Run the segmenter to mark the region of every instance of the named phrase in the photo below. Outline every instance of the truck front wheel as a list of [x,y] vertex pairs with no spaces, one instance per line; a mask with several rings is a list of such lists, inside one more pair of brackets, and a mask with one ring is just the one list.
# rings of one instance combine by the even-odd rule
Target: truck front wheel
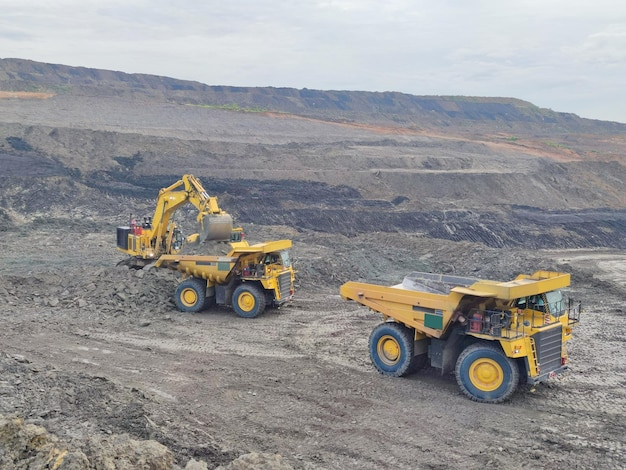
[[183,312],[189,312],[193,313],[201,311],[205,307],[206,293],[206,281],[198,278],[189,278],[180,283],[175,292],[174,299],[175,304],[178,309]]
[[410,372],[412,363],[414,348],[414,334],[412,330],[398,323],[392,322],[386,322],[375,327],[370,336],[369,341],[370,358],[375,366],[382,374],[397,377],[403,376]]
[[472,400],[487,403],[499,403],[508,399],[515,391],[519,382],[519,368],[516,362],[504,354],[496,345],[479,343],[474,343],[461,352],[457,361],[455,371],[457,382],[462,392]]
[[266,301],[264,292],[257,286],[253,284],[241,284],[234,290],[232,301],[233,308],[238,316],[246,318],[254,318],[261,314],[265,309]]

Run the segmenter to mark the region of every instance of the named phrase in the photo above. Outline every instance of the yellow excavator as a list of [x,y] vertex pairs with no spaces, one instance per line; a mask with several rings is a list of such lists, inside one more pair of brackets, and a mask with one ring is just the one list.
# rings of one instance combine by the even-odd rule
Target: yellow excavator
[[[159,192],[154,216],[139,223],[131,217],[130,225],[117,227],[117,249],[131,256],[119,263],[138,269],[148,266],[178,271],[182,278],[174,294],[174,302],[179,311],[194,313],[215,305],[230,307],[242,318],[253,318],[263,313],[267,306],[278,307],[293,299],[295,274],[290,258],[291,240],[276,240],[251,245],[245,240],[242,228],[233,228],[232,217],[219,208],[216,197],[209,196],[198,179],[188,173],[175,183]],[[189,203],[196,207],[199,230],[191,236],[184,238],[180,229],[171,218],[178,208]],[[186,243],[200,243],[207,240],[230,242],[230,252],[225,255],[215,255],[179,254]]]
[[[164,255],[177,254],[186,243],[200,243],[207,240],[224,241],[239,241],[242,235],[241,229],[233,229],[233,221],[231,216],[219,208],[217,198],[209,195],[197,178],[192,175],[187,174],[173,184],[159,191],[155,211],[153,217],[144,217],[143,221],[138,221],[131,216],[129,226],[117,226],[117,249],[122,252],[128,254],[130,258],[121,262],[133,268],[142,268],[149,264],[154,262]],[[176,210],[187,204],[192,204],[197,210],[198,232],[184,238],[181,230],[172,219]]]

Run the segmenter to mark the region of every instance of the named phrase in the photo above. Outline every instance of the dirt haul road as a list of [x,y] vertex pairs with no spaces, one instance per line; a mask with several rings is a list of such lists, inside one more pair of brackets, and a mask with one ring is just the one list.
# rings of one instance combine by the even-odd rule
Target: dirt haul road
[[[339,278],[334,285],[316,284],[314,275],[327,276],[324,260],[330,252],[335,263],[348,265],[363,241],[343,238],[324,247],[296,237],[296,252],[319,263],[300,266],[305,278],[293,303],[249,321],[226,309],[192,315],[178,313],[169,299],[177,280],[169,271],[131,271],[113,264],[121,256],[114,251],[110,233],[91,233],[75,248],[63,243],[65,231],[53,228],[38,232],[23,233],[5,248],[0,275],[0,297],[2,301],[0,413],[41,425],[70,447],[94,456],[94,442],[108,442],[123,434],[137,440],[154,439],[171,450],[176,465],[183,467],[192,459],[213,468],[247,452],[281,453],[284,465],[305,469],[422,468],[625,468],[626,462],[625,414],[626,354],[623,348],[626,313],[623,303],[626,255],[600,251],[543,253],[573,272],[573,296],[584,301],[585,311],[570,348],[571,372],[548,383],[516,393],[509,402],[499,405],[475,404],[461,395],[452,375],[442,377],[428,369],[402,380],[380,376],[370,363],[367,351],[368,334],[381,318],[355,304],[342,301],[338,294]],[[449,250],[463,250],[463,245],[431,246],[430,257],[442,256]],[[390,265],[375,266],[396,276]],[[533,264],[533,253],[521,253]]]

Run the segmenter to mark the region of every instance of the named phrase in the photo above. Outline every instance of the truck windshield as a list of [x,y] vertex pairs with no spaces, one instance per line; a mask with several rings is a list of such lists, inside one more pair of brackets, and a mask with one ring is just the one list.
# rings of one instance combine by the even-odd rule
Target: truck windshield
[[548,313],[555,317],[559,317],[565,313],[565,308],[562,294],[560,290],[556,290],[542,294],[532,295],[528,297],[524,297],[517,300],[515,304],[518,309],[525,309],[527,308]]
[[550,291],[545,294],[548,305],[549,312],[555,317],[559,317],[563,314],[565,310],[563,300],[563,296],[560,290],[556,290],[554,291]]
[[290,267],[291,265],[290,256],[288,251],[281,251],[280,253],[282,264],[282,265],[286,267]]

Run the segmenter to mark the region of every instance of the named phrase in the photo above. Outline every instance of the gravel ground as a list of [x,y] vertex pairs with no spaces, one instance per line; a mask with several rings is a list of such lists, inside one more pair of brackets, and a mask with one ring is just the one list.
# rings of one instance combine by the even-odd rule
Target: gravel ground
[[[111,232],[95,232],[75,237],[56,227],[20,233],[3,253],[0,294],[4,304],[1,355],[0,412],[6,420],[19,417],[25,425],[41,426],[54,437],[54,449],[69,449],[75,459],[86,458],[93,468],[113,455],[123,455],[129,463],[114,468],[138,468],[143,461],[156,462],[152,468],[206,464],[208,469],[227,464],[240,455],[251,454],[262,461],[297,468],[555,468],[619,468],[626,465],[626,443],[622,433],[626,403],[623,392],[626,374],[621,332],[626,323],[626,311],[623,306],[626,257],[622,253],[605,251],[518,252],[499,264],[487,262],[493,274],[513,275],[518,260],[569,268],[574,278],[571,294],[583,300],[586,310],[570,347],[571,373],[530,390],[522,389],[503,405],[484,405],[471,402],[460,394],[453,376],[440,376],[430,368],[402,380],[381,377],[370,363],[367,351],[368,334],[381,318],[338,297],[338,286],[346,279],[390,283],[411,265],[424,268],[443,267],[460,274],[477,274],[475,260],[501,260],[501,251],[429,240],[400,264],[390,242],[404,238],[397,234],[376,243],[376,237],[309,240],[309,233],[294,237],[296,264],[300,266],[298,292],[293,303],[253,320],[242,319],[226,308],[194,315],[177,313],[170,298],[178,280],[172,271],[134,271],[114,264],[124,256],[115,252]],[[27,468],[27,459],[6,453],[2,458],[20,468]],[[286,235],[287,227],[258,227],[261,237],[267,233]],[[449,262],[454,251],[457,262]]]

